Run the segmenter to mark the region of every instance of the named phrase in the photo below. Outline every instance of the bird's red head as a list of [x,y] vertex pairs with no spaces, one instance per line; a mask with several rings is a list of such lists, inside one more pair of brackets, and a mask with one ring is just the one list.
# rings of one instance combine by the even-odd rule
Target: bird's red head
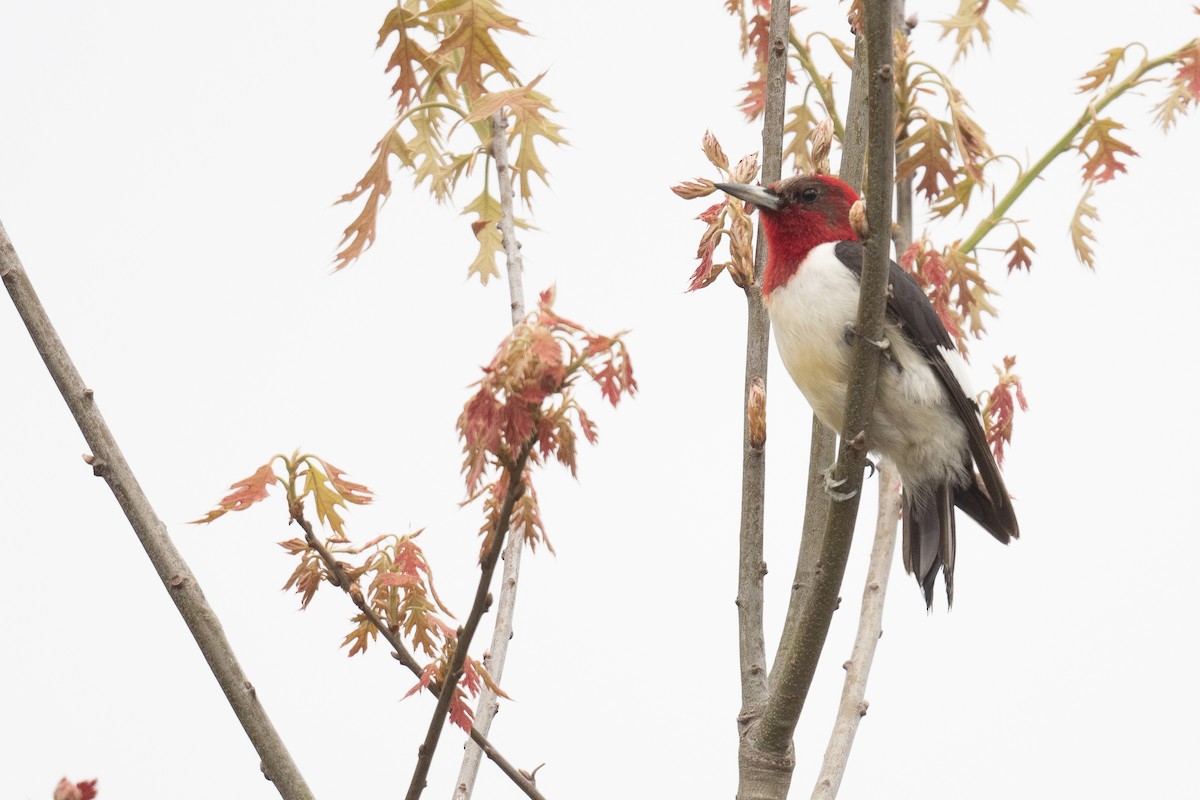
[[764,271],[762,291],[764,296],[783,285],[793,276],[811,249],[821,244],[857,238],[850,224],[849,212],[858,195],[850,186],[830,175],[797,175],[777,182],[766,188],[741,184],[719,185],[725,191],[751,203],[761,211],[768,248],[768,260]]
[[858,195],[850,186],[830,175],[800,175],[776,182],[767,189],[779,198],[778,208],[760,207],[768,248],[768,261],[764,271],[762,292],[765,296],[786,283],[795,273],[811,249],[821,244],[857,238],[850,224],[849,212]]

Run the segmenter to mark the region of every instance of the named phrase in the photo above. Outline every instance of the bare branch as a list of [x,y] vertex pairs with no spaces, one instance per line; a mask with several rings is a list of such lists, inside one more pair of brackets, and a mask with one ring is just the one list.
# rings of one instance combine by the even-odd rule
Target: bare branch
[[499,197],[501,208],[501,216],[498,224],[503,238],[509,282],[511,318],[512,325],[516,326],[525,316],[525,304],[523,286],[523,260],[520,243],[515,235],[514,193],[508,155],[507,134],[508,122],[501,109],[491,116],[492,134],[489,150],[494,160],[499,186]]
[[[498,178],[501,215],[498,224],[503,238],[509,282],[511,318],[513,326],[517,325],[526,315],[523,285],[523,260],[520,243],[515,235],[514,193],[512,183],[506,134],[507,120],[501,109],[491,116],[492,136],[490,147]],[[500,683],[504,671],[508,646],[513,634],[513,625],[521,559],[524,548],[524,537],[519,529],[508,541],[503,552],[504,565],[491,643],[483,663],[495,681]],[[454,800],[467,800],[471,797],[484,750],[467,743],[453,794]],[[479,699],[473,730],[486,735],[500,706],[494,692],[485,684]]]
[[900,510],[899,477],[893,464],[885,459],[879,466],[879,505],[875,538],[863,594],[860,622],[850,658],[845,664],[846,676],[835,722],[813,794],[813,800],[832,800],[836,797],[847,763],[860,720],[866,713],[865,689],[877,644],[882,634],[882,616],[895,545]]
[[856,329],[860,334],[853,349],[847,394],[846,425],[832,479],[849,498],[831,503],[813,588],[799,621],[799,634],[786,652],[779,655],[785,660],[759,724],[753,732],[754,744],[765,753],[781,756],[791,752],[791,742],[836,606],[852,539],[865,462],[865,434],[873,411],[880,353],[868,340],[878,340],[882,335],[889,258],[894,157],[894,121],[892,7],[890,0],[867,4],[865,41],[868,53],[869,83],[868,161],[872,190],[867,193],[867,212],[870,230],[874,232],[866,239]]
[[[766,698],[767,690],[766,658],[763,619],[763,581],[766,571],[763,555],[763,519],[765,484],[765,450],[752,442],[749,414],[752,391],[757,382],[765,391],[766,385],[770,331],[769,318],[761,298],[761,280],[766,260],[766,245],[760,220],[754,266],[754,281],[746,287],[747,307],[747,343],[745,367],[742,490],[737,601],[742,707],[738,720],[741,731],[754,719]],[[775,2],[771,9],[763,135],[762,182],[768,184],[780,179],[782,167],[782,144],[784,123],[788,35],[790,28],[790,2]]]
[[87,388],[48,317],[2,224],[0,224],[0,277],[91,450],[92,472],[106,481],[222,689],[228,701],[260,757],[264,774],[286,800],[310,800],[313,796],[260,702],[254,687],[241,668],[215,612],[207,602],[196,579],[174,545],[165,526],[151,506],[101,414],[91,389]]

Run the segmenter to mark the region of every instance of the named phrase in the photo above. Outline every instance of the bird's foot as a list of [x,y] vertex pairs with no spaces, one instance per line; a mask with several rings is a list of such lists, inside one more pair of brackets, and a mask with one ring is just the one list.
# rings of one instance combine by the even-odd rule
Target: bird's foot
[[836,490],[846,483],[847,479],[834,480],[833,475],[834,464],[824,469],[821,473],[824,479],[824,489],[827,495],[836,501],[841,502],[852,499],[857,494],[857,490],[853,490],[849,492],[841,492]]
[[852,345],[855,337],[859,337],[882,352],[887,352],[891,347],[891,343],[885,336],[879,340],[873,340],[859,333],[851,322],[847,322],[844,327],[843,339],[847,345]]
[[900,370],[899,362],[897,361],[889,339],[886,336],[879,340],[873,340],[858,333],[854,327],[853,323],[847,322],[844,327],[843,340],[848,346],[852,346],[855,337],[861,338],[865,341],[879,350],[883,358],[898,370]]

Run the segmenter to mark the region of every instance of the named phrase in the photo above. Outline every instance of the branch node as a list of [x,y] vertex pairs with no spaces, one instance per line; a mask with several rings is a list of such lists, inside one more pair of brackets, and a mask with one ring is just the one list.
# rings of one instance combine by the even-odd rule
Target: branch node
[[84,399],[91,401],[94,397],[94,391],[90,387],[84,389],[83,394]]
[[87,453],[82,454],[82,458],[85,463],[92,466],[95,462],[95,458],[93,454]]
[[185,579],[183,575],[177,573],[171,577],[169,584],[172,589],[178,589],[182,588],[185,582]]

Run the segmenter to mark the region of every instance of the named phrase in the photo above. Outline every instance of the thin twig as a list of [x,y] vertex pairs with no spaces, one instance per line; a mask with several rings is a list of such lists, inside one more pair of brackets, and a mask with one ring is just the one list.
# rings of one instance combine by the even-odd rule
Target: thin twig
[[291,516],[304,531],[306,541],[319,555],[334,578],[331,582],[343,589],[355,605],[393,649],[393,657],[419,678],[422,674],[422,668],[405,645],[398,632],[386,624],[373,608],[360,591],[354,592],[351,579],[325,546],[315,535],[310,522],[304,517],[302,503],[296,503],[291,510]]
[[799,624],[799,635],[782,656],[786,660],[753,737],[757,749],[781,756],[791,752],[791,743],[836,606],[852,540],[864,470],[866,433],[873,411],[880,353],[868,340],[882,336],[889,257],[894,154],[893,50],[891,0],[881,0],[866,4],[866,42],[869,70],[869,113],[868,158],[871,187],[867,197],[867,222],[872,233],[866,238],[856,328],[861,334],[853,348],[843,436],[832,478],[850,498],[831,503],[816,577]]
[[215,676],[236,716],[259,754],[264,774],[286,800],[310,800],[314,797],[258,699],[256,691],[241,668],[215,612],[207,602],[196,579],[170,539],[168,531],[151,506],[99,410],[91,389],[87,388],[46,313],[2,224],[0,224],[0,276],[30,335],[93,453],[90,459],[94,473],[106,481]]
[[525,304],[523,286],[523,260],[520,243],[515,234],[514,192],[508,154],[507,132],[508,122],[501,110],[491,116],[492,138],[489,149],[494,161],[498,179],[501,213],[498,225],[503,239],[509,283],[512,326],[516,326],[525,317]]
[[882,616],[895,545],[900,508],[899,476],[891,462],[885,459],[879,465],[879,505],[874,543],[863,593],[860,621],[850,658],[845,664],[846,676],[835,722],[812,796],[813,800],[833,800],[836,796],[846,768],[858,725],[867,710],[865,695],[867,681],[878,641],[882,635]]
[[418,800],[426,785],[426,780],[441,734],[449,707],[462,674],[470,645],[481,620],[490,603],[490,584],[509,530],[513,507],[524,491],[524,468],[535,441],[531,440],[524,444],[516,461],[505,470],[508,474],[508,488],[497,518],[490,545],[481,562],[481,573],[473,605],[456,638],[455,648],[424,742],[419,749],[417,762],[405,800]]
[[[523,286],[523,260],[520,243],[515,236],[514,198],[506,132],[508,121],[499,109],[491,118],[492,138],[489,149],[497,172],[501,211],[499,225],[504,244],[509,287],[511,320],[514,327],[526,316]],[[508,646],[513,634],[513,625],[521,559],[524,548],[523,531],[516,531],[508,540],[503,555],[504,563],[491,643],[483,662],[496,683],[500,683],[504,671]],[[480,748],[467,744],[453,794],[454,800],[469,800],[473,791],[483,753]],[[473,728],[486,735],[499,708],[497,695],[485,684],[478,702]]]

